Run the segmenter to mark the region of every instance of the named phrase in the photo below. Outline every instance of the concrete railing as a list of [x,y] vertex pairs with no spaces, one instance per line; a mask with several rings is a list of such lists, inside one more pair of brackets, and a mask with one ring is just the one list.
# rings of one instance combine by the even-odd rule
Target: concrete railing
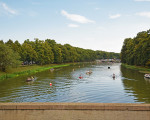
[[150,120],[150,104],[140,104],[122,103],[0,103],[0,120],[82,120],[80,119],[89,120]]

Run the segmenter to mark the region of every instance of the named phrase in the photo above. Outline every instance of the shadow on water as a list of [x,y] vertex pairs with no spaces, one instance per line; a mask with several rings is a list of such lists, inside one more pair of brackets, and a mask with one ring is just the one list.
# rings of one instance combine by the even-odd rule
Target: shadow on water
[[125,90],[126,93],[131,93],[131,95],[135,97],[134,99],[136,101],[134,102],[150,103],[150,80],[148,79],[144,79],[144,75],[143,73],[139,73],[138,71],[125,68],[122,66],[121,65],[122,79],[122,80]]

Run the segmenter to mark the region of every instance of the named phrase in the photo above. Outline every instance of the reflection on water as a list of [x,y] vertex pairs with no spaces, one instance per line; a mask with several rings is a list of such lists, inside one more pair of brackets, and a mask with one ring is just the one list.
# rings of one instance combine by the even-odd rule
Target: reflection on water
[[[136,71],[131,70],[123,68],[118,63],[114,64],[91,64],[84,63],[80,64],[73,65],[68,67],[58,68],[52,71],[49,70],[33,75],[36,79],[30,82],[26,82],[26,78],[29,76],[20,77],[11,79],[4,80],[0,82],[0,102],[79,102],[102,103],[150,103],[150,97],[149,93],[150,87],[150,79],[146,80],[143,78],[143,74]],[[90,74],[86,74],[86,72],[91,70],[93,72]],[[115,75],[115,79],[113,79],[113,72]],[[52,83],[52,86],[49,84]],[[82,76],[82,78],[78,77]]]
[[134,95],[134,98],[135,102],[150,103],[150,93],[149,95],[150,89],[150,79],[146,79],[144,78],[144,74],[142,73],[140,73],[134,70],[127,69],[123,67],[121,67],[122,74],[124,78],[122,81],[125,89],[126,93],[131,94],[133,97]]

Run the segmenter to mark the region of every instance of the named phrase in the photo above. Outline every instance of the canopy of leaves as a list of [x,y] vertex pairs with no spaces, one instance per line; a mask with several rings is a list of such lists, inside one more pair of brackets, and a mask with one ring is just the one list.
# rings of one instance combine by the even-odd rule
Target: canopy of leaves
[[150,30],[147,31],[139,32],[136,37],[132,39],[133,38],[126,38],[124,41],[121,52],[121,61],[124,63],[131,65],[145,66],[149,66],[150,68]]
[[0,44],[0,69],[4,71],[7,67],[8,66],[15,66],[17,65],[19,61],[18,60],[22,61],[25,64],[30,64],[34,63],[42,65],[46,64],[57,63],[77,62],[82,62],[93,61],[96,59],[104,59],[115,58],[119,58],[120,54],[118,53],[109,52],[101,51],[96,51],[88,49],[78,48],[79,47],[74,47],[68,44],[63,45],[59,44],[56,43],[55,40],[47,39],[45,41],[43,40],[35,39],[35,41],[31,41],[28,39],[24,41],[25,42],[21,44],[17,41],[13,42],[10,38],[5,44],[1,39]]
[[4,44],[1,44],[0,42],[0,69],[5,72],[8,67],[11,66],[11,67],[15,67],[20,64],[20,60],[19,62],[20,57],[19,57],[18,53],[15,52],[10,48]]

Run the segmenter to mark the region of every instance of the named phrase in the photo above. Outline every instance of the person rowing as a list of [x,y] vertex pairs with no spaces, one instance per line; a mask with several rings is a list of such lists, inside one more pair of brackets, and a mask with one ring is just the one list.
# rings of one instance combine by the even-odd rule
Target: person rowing
[[112,77],[114,78],[112,79],[115,79],[115,75],[114,72]]
[[90,70],[85,73],[87,74],[91,74],[93,72]]
[[34,80],[34,77],[32,76],[30,77],[28,77],[26,81],[30,81]]

